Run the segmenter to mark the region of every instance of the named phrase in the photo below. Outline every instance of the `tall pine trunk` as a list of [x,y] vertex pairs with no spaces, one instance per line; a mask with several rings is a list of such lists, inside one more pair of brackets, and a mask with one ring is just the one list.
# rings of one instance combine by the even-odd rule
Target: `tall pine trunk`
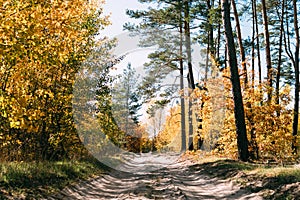
[[298,115],[299,109],[299,39],[300,41],[299,32],[298,22],[297,13],[297,0],[293,0],[294,18],[294,26],[296,38],[295,55],[294,61],[295,79],[295,98],[294,107],[293,126],[293,135],[295,138],[292,147],[294,152],[297,153],[297,149],[296,138],[298,130],[298,123],[299,113]]
[[[282,59],[282,55],[283,42],[284,26],[284,20],[285,4],[285,0],[282,0],[282,8],[281,13],[278,13],[278,17],[280,18],[280,30],[279,43],[279,47],[278,62],[277,66],[276,81],[276,85],[275,89],[276,93],[276,104],[280,105],[278,104],[280,103],[279,99],[280,81],[281,71]],[[280,112],[278,109],[277,111],[277,115],[279,118],[280,114]]]
[[248,81],[247,74],[248,76],[247,71],[246,58],[244,49],[242,41],[242,36],[240,24],[237,10],[235,0],[231,0],[233,10],[236,23],[236,28],[238,40],[239,48],[240,49],[241,63],[243,71],[244,77],[244,88],[248,87],[247,86]]
[[252,60],[251,65],[252,68],[251,77],[252,75],[251,80],[251,85],[252,89],[254,89],[255,81],[255,34],[257,34],[255,30],[255,19],[254,6],[255,6],[252,0],[252,35],[251,52],[252,55],[250,56],[252,57],[251,62]]
[[[187,55],[188,67],[188,76],[189,88],[192,90],[189,90],[189,94],[196,88],[195,87],[193,72],[192,65],[191,47],[190,28],[190,2],[189,0],[185,0],[184,3],[184,20],[185,40],[185,46]],[[189,146],[189,150],[193,150],[194,149],[193,144],[193,115],[192,104],[192,100],[189,95],[188,112],[189,133],[189,137],[188,141]]]
[[[215,59],[215,50],[216,52],[215,48],[214,35],[214,30],[213,26],[210,21],[211,16],[208,16],[208,28],[209,26],[208,34],[208,38],[209,38],[208,42],[209,46],[208,44],[209,49],[208,49],[210,57],[213,59]],[[214,2],[210,0],[207,0],[207,5],[208,11],[210,11]]]
[[[217,38],[216,53],[216,58],[218,66],[219,68],[220,62],[219,64],[220,60],[220,51],[221,43],[220,45],[221,41],[221,28],[222,24],[220,23],[218,23],[217,34]],[[221,0],[218,1],[218,6],[221,6]]]
[[259,81],[260,85],[262,82],[262,69],[261,64],[260,47],[259,31],[258,24],[258,20],[256,4],[256,0],[253,0],[253,8],[255,23],[255,31],[257,35],[256,36],[256,45],[258,64]]
[[182,152],[186,151],[186,134],[185,115],[185,108],[184,89],[184,78],[183,59],[183,38],[182,17],[182,13],[180,9],[180,26],[179,24],[180,32],[180,58],[180,89],[182,93],[181,96],[181,150]]
[[231,74],[231,78],[232,86],[234,101],[234,109],[236,128],[237,136],[238,156],[241,161],[248,161],[249,157],[248,144],[246,129],[244,109],[242,97],[240,82],[236,54],[236,50],[234,45],[234,41],[231,23],[230,18],[230,7],[229,0],[222,0],[222,15],[223,23],[225,31],[226,45],[227,46],[229,62]]
[[265,0],[262,0],[262,12],[264,28],[264,32],[265,48],[266,57],[267,73],[267,78],[269,86],[270,87],[268,91],[268,101],[271,102],[272,96],[272,78],[272,64],[271,60],[270,43],[270,39],[268,22],[267,9]]

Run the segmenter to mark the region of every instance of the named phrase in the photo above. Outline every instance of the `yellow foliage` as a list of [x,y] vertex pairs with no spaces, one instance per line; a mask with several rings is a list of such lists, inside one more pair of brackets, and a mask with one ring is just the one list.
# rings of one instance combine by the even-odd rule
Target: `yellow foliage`
[[[290,88],[289,86],[282,88],[279,95],[280,104],[276,104],[275,99],[275,93],[273,100],[268,103],[265,97],[270,88],[264,84],[256,84],[253,89],[250,85],[242,91],[244,105],[246,125],[249,144],[249,148],[252,159],[262,158],[271,159],[282,160],[293,157],[292,148],[291,149],[293,139],[292,132],[292,111],[289,107],[290,102],[291,103]],[[228,97],[226,103],[227,107],[224,127],[221,133],[216,151],[223,154],[236,158],[237,154],[236,131],[234,114],[233,113],[234,106],[233,105],[233,100],[231,92],[231,85],[230,80],[224,78],[225,92],[226,96]]]
[[172,150],[180,151],[180,147],[181,143],[178,137],[179,135],[180,137],[181,123],[181,113],[180,106],[177,105],[169,109],[169,114],[166,118],[162,131],[160,131],[156,138],[156,149],[161,150],[168,147],[174,149]]
[[[71,104],[72,94],[72,85],[81,61],[85,59],[94,43],[94,36],[98,30],[109,23],[106,17],[100,17],[102,10],[101,6],[102,2],[80,0],[66,1],[61,0],[49,1],[39,1],[25,0],[15,1],[5,0],[0,2],[0,58],[1,62],[0,71],[0,132],[4,135],[11,135],[0,142],[0,154],[12,153],[13,149],[19,149],[18,145],[33,150],[38,154],[37,148],[45,148],[44,152],[51,154],[49,146],[53,143],[49,138],[50,133],[57,132],[64,132],[64,140],[60,138],[57,142],[67,141],[66,138],[77,140],[76,133],[72,124]],[[6,143],[9,138],[16,141],[15,146],[3,149],[2,144]]]

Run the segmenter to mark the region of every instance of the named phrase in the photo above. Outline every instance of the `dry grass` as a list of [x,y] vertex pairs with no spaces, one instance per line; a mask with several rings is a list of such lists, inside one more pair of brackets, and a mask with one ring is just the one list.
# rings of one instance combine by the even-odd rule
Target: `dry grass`
[[266,199],[300,199],[300,165],[294,164],[295,165],[284,166],[283,167],[281,163],[269,165],[271,164],[246,163],[231,159],[219,157],[215,155],[209,153],[195,152],[184,154],[188,158],[193,160],[201,169],[204,168],[203,173],[215,177],[232,181],[236,184],[252,193],[260,193]]
[[91,161],[70,161],[52,162],[48,161],[38,162],[8,162],[0,163],[0,199],[35,199],[45,197],[50,194],[59,190],[71,184],[90,177],[103,171],[104,171],[103,166],[92,159]]

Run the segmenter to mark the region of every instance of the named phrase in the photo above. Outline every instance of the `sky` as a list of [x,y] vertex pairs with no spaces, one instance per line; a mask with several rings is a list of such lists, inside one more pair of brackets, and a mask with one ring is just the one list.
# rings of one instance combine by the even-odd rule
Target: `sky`
[[114,52],[118,56],[123,55],[129,52],[131,53],[120,63],[119,68],[123,65],[127,65],[128,62],[131,62],[132,66],[138,68],[142,66],[147,59],[147,55],[150,51],[139,49],[137,45],[138,41],[127,36],[127,31],[123,31],[123,25],[127,22],[131,22],[136,23],[137,21],[129,18],[126,14],[126,9],[132,9],[134,10],[146,8],[146,6],[140,3],[136,0],[106,0],[104,7],[103,5],[105,15],[110,15],[111,25],[105,28],[101,33],[102,36],[106,36],[110,38],[116,37],[118,40],[118,45]]
[[103,8],[104,8],[104,14],[110,14],[110,20],[112,24],[108,27],[101,33],[104,35],[111,37],[117,36],[119,34],[123,33],[123,24],[129,21],[134,22],[134,21],[129,18],[126,14],[126,9],[134,9],[132,10],[140,9],[148,7],[140,3],[136,0],[106,0],[106,2]]

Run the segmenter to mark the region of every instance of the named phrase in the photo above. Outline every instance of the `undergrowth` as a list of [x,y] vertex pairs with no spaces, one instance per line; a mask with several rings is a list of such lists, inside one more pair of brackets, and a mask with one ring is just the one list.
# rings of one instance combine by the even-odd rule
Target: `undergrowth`
[[27,199],[33,199],[45,197],[52,193],[54,193],[71,184],[94,176],[108,169],[97,161],[90,159],[92,160],[78,161],[62,161],[52,162],[48,161],[34,162],[4,162],[0,163],[0,199],[16,198]]
[[242,162],[228,158],[223,158],[209,153],[197,152],[190,152],[184,155],[196,163],[190,167],[194,169],[193,170],[209,176],[212,178],[217,178],[225,180],[232,181],[240,186],[241,189],[246,189],[250,193],[259,193],[266,199],[300,199],[300,164],[296,162],[292,163],[293,164],[283,166],[282,163],[272,163],[256,162],[258,163]]

